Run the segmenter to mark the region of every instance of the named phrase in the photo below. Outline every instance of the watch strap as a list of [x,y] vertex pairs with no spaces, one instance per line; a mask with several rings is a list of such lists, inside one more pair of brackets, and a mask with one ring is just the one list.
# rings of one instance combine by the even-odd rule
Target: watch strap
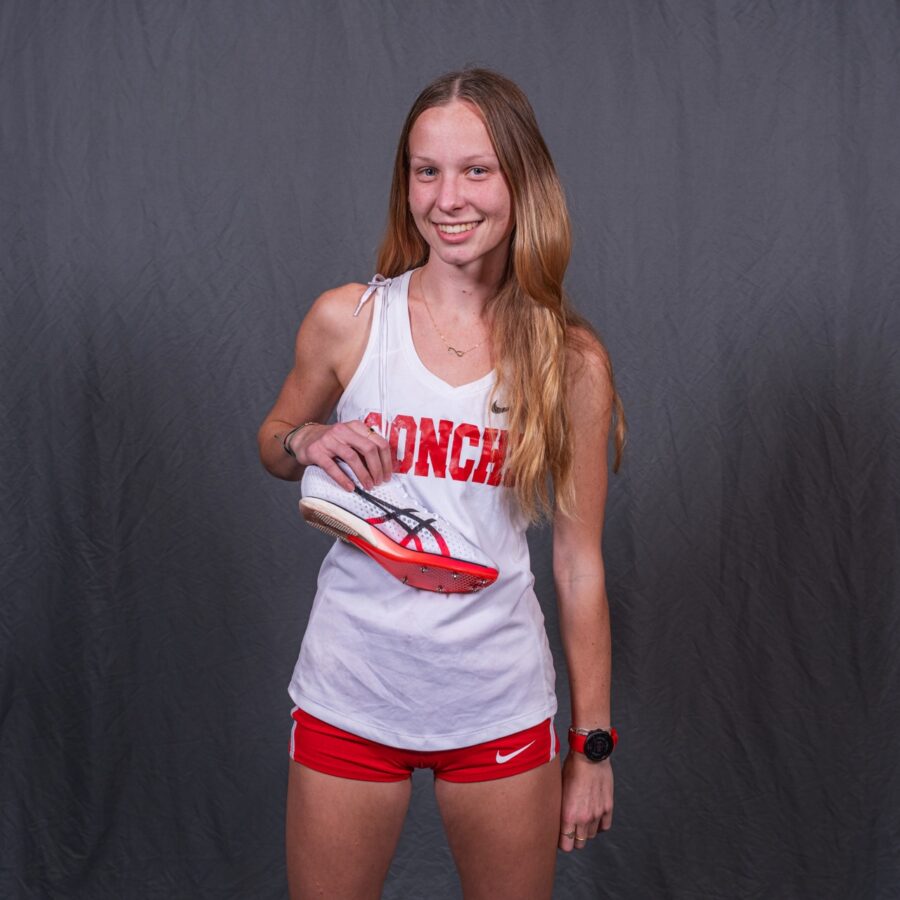
[[600,732],[608,735],[611,741],[612,745],[611,753],[618,741],[618,736],[615,728],[585,730],[587,729],[578,729],[573,726],[569,728],[568,738],[570,749],[584,754],[586,741],[590,735],[596,732]]

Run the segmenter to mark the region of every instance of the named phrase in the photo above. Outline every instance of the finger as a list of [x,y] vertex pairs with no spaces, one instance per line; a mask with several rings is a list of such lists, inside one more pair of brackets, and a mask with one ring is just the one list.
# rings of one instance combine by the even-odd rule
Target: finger
[[363,440],[363,445],[359,449],[367,468],[373,479],[374,484],[379,484],[388,480],[390,476],[390,468],[384,469],[380,448],[374,441],[381,440],[375,435],[369,434]]
[[344,445],[336,455],[351,469],[362,487],[366,490],[371,490],[374,486],[374,479],[367,466],[364,457],[353,447],[349,445]]
[[349,492],[354,492],[355,486],[352,481],[340,468],[333,459],[328,459],[316,464],[343,489]]
[[362,422],[354,421],[347,423],[337,423],[307,448],[307,457],[309,462],[322,468],[344,489],[352,492],[356,485],[335,465],[334,460],[339,460],[350,468],[364,489],[370,490],[377,484],[390,478],[390,466],[384,472],[382,468],[381,448],[375,441],[383,443],[389,449],[387,442],[379,436],[372,434]]
[[613,808],[611,807],[604,812],[604,813],[601,817],[599,824],[599,831],[608,831],[612,827],[613,813]]
[[385,480],[389,480],[392,476],[393,468],[393,460],[390,442],[381,435],[376,432],[372,438],[379,448],[379,453],[381,458],[382,468],[385,476]]
[[579,826],[578,830],[577,830],[573,840],[573,845],[576,850],[584,849],[587,843],[588,838],[584,832],[584,826]]
[[317,466],[327,473],[341,488],[349,492],[354,491],[356,487],[349,475],[337,465],[338,461],[348,464],[355,474],[359,477],[357,470],[359,462],[355,467],[352,463],[352,458],[357,456],[350,447],[335,439],[333,434],[328,434],[308,448],[307,459],[309,464]]
[[[364,423],[358,420],[354,420],[346,423],[340,423],[340,431],[335,434],[344,445],[333,455],[338,455],[350,464],[365,489],[371,489],[374,485],[386,480],[382,471],[381,460],[378,447],[373,440],[375,436]],[[344,447],[352,448],[358,458],[358,464],[344,454]],[[361,465],[365,468],[364,476],[359,472],[358,465]]]
[[[331,445],[328,449],[329,456],[337,458],[350,468],[361,486],[367,490],[371,490],[376,482],[375,474],[371,471],[369,458],[373,450],[371,442],[366,438],[363,425],[363,434],[359,433],[356,428],[343,429],[343,437],[339,438],[335,434]],[[358,426],[362,424],[354,421],[353,426]]]
[[[340,455],[336,451],[339,444],[353,447],[363,457],[372,462],[369,468],[371,474],[380,480],[377,476],[383,475],[385,480],[389,477],[392,469],[390,443],[382,437],[376,428],[360,420],[350,420],[332,425],[324,443],[331,455]],[[371,455],[373,447],[378,455],[377,459]]]
[[365,439],[365,443],[357,446],[364,457],[368,468],[376,484],[387,482],[391,478],[392,470],[392,462],[390,444],[373,426],[367,426],[362,422],[357,424],[363,427],[359,430],[360,436]]
[[380,463],[383,479],[386,482],[391,479],[393,470],[393,462],[390,443],[379,434],[375,433],[370,435],[370,439],[376,446]]
[[560,828],[559,840],[558,845],[559,849],[565,852],[571,852],[574,847],[574,839],[576,832],[576,826],[571,823],[563,823]]

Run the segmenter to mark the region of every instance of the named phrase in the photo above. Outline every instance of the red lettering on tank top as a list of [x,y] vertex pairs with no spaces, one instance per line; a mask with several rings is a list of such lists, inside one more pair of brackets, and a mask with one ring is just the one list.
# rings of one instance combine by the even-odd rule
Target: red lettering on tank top
[[[434,417],[416,417],[404,414],[393,417],[390,428],[389,441],[394,471],[422,477],[452,478],[457,481],[469,481],[494,487],[501,484],[512,485],[503,470],[508,442],[508,433],[505,429],[485,428],[483,433],[477,425],[469,423],[454,424],[450,419],[439,419],[436,432]],[[372,410],[364,418],[364,424],[382,433],[382,414]]]
[[432,418],[424,417],[419,421],[419,442],[414,473],[426,477],[429,473],[429,464],[431,473],[440,478],[444,478],[446,473],[446,462],[451,433],[453,429],[453,421],[443,419],[439,420],[439,434],[435,435],[434,422]]
[[491,428],[485,428],[483,436],[481,457],[477,468],[472,477],[473,482],[485,483],[495,486],[499,485],[506,453],[507,435],[506,430]]
[[476,448],[480,441],[480,431],[476,425],[464,423],[456,427],[453,436],[449,469],[449,473],[454,480],[463,481],[468,481],[476,460],[470,459],[461,466],[461,455],[465,442]]

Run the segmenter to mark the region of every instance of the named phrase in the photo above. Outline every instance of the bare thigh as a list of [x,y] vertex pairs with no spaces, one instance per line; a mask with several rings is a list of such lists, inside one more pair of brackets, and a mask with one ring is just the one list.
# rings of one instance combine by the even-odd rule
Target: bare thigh
[[315,771],[292,761],[289,774],[286,826],[286,850],[288,877],[291,900],[308,900],[327,897],[331,900],[378,900],[401,832],[411,793],[411,781],[383,783],[340,778]]
[[520,897],[529,900],[551,900],[560,820],[561,778],[558,755],[551,762],[522,774],[492,781],[472,783],[453,783],[439,779],[435,780],[435,792],[454,858],[459,871],[466,900],[494,900],[498,897]]

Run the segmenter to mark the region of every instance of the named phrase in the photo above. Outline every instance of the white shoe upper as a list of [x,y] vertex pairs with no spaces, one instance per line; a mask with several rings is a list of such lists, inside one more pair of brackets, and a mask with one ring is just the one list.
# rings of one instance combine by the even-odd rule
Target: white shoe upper
[[[365,491],[350,468],[339,461],[340,467],[363,493],[346,491],[318,466],[307,466],[301,481],[301,494],[303,498],[317,498],[334,504],[372,525],[396,543],[406,548],[464,561],[491,568],[496,568],[493,562],[440,515],[424,509],[406,493],[399,478],[394,474],[390,481]],[[414,533],[419,543],[410,536]]]

